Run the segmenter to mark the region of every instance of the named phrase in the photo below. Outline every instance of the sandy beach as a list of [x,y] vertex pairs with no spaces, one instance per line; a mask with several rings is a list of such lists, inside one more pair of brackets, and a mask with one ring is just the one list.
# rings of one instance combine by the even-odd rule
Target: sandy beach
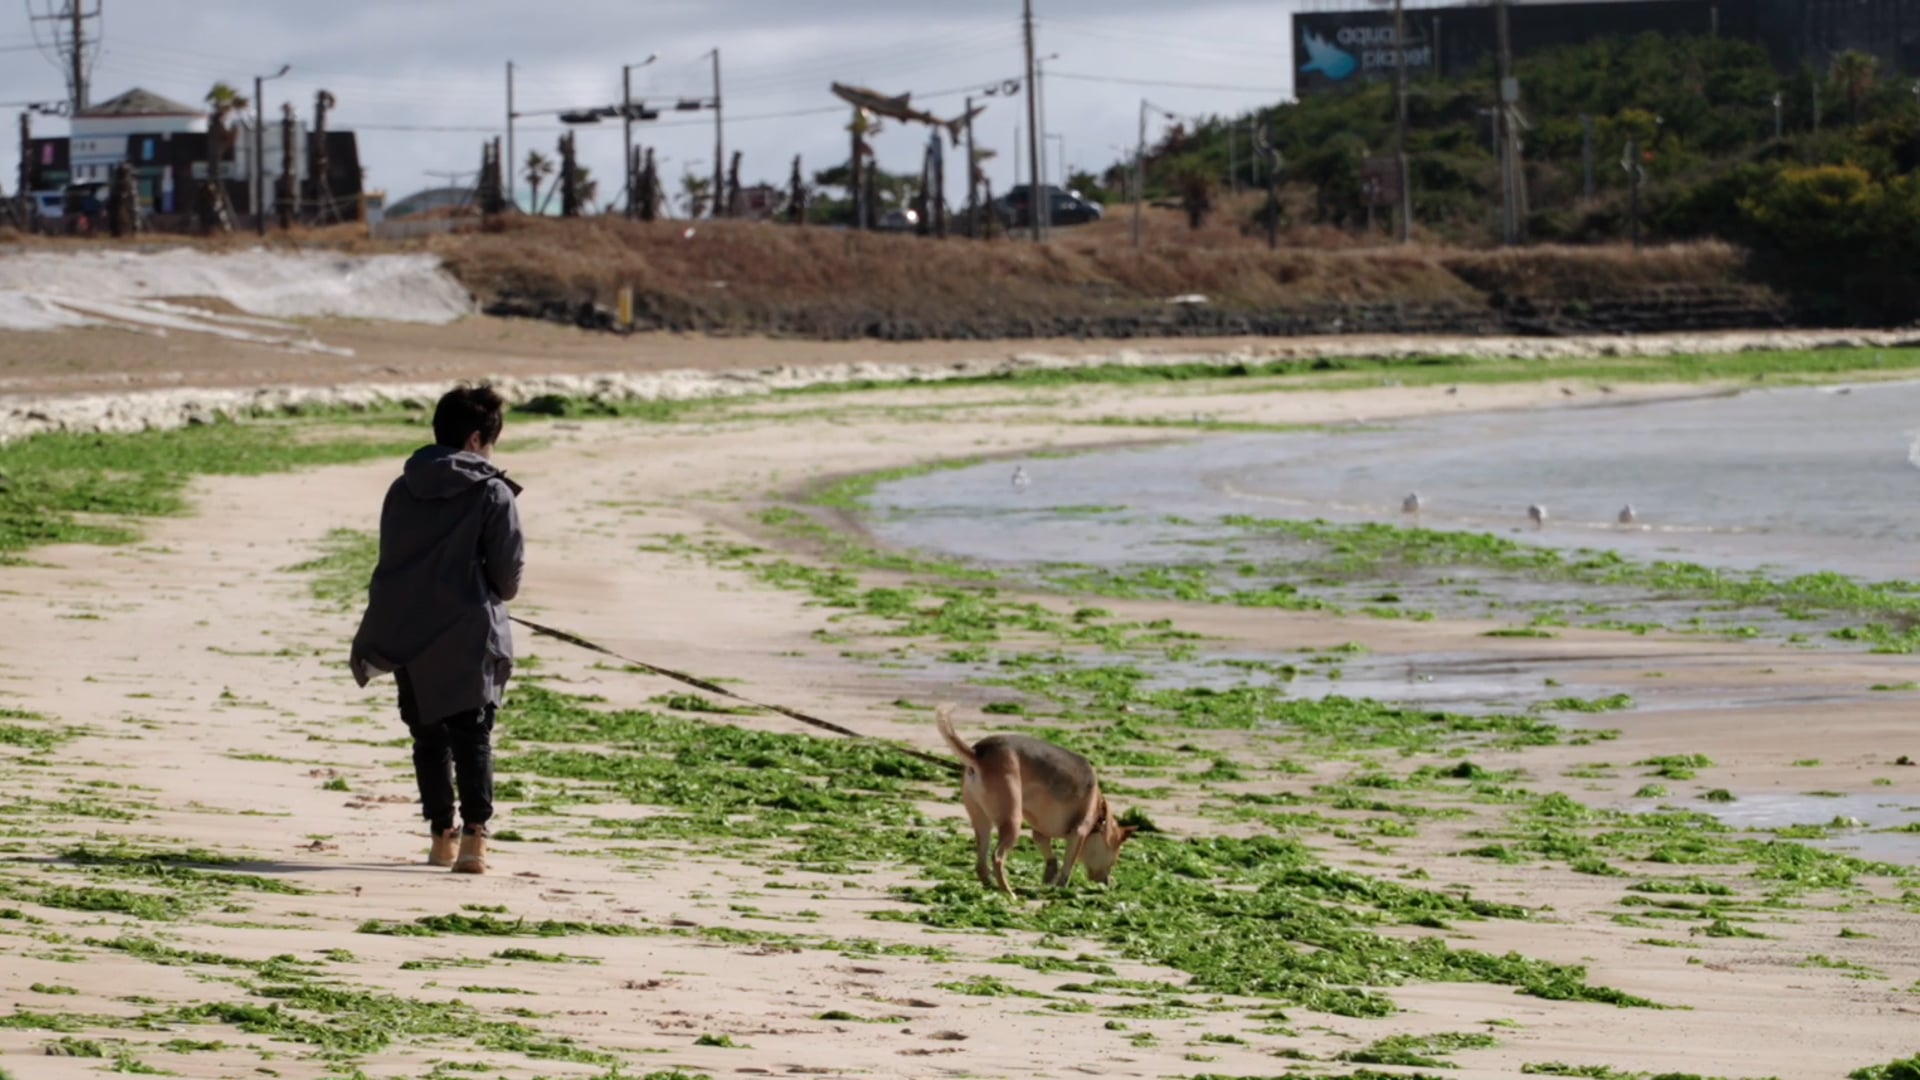
[[[515,703],[502,714],[502,839],[492,875],[467,880],[431,870],[390,685],[356,689],[343,662],[358,607],[315,597],[307,570],[334,530],[372,531],[394,459],[277,474],[196,479],[187,515],[141,520],[135,544],[42,546],[0,572],[0,707],[32,716],[0,721],[0,851],[0,1068],[21,1079],[89,1076],[126,1061],[191,1077],[1114,1076],[1449,1075],[1474,1080],[1606,1065],[1577,1075],[1832,1078],[1920,1051],[1920,942],[1910,878],[1863,873],[1790,888],[1751,863],[1657,857],[1643,844],[1604,848],[1605,873],[1523,848],[1510,831],[1552,795],[1593,812],[1701,808],[1703,794],[1920,798],[1910,695],[1869,690],[1909,681],[1910,658],[1703,637],[1564,629],[1552,637],[1487,637],[1495,622],[1399,620],[1170,601],[1015,595],[1064,621],[1179,629],[1198,653],[1298,658],[1358,642],[1367,669],[1591,699],[1629,692],[1635,707],[1561,720],[1605,736],[1520,746],[1486,740],[1318,749],[1231,727],[1181,729],[1159,747],[1172,764],[1100,763],[1121,807],[1143,809],[1162,831],[1141,844],[1280,836],[1331,872],[1524,910],[1527,917],[1372,923],[1379,937],[1585,968],[1585,980],[1660,1008],[1520,994],[1511,981],[1372,980],[1398,1011],[1365,1017],[1189,986],[1194,973],[1105,937],[926,926],[920,866],[795,863],[725,837],[620,828],[670,811],[608,785],[516,772]],[[1379,421],[1465,410],[1565,407],[1600,397],[1590,382],[1549,380],[1448,391],[1439,385],[1257,393],[1232,385],[916,388],[782,397],[664,421],[514,419],[500,456],[521,483],[531,562],[518,615],[560,626],[628,655],[939,754],[929,704],[953,699],[969,737],[1038,721],[983,706],[1035,694],[962,677],[934,655],[958,648],[744,568],[781,557],[825,568],[832,548],[769,517],[830,479],[939,462],[1206,436],[1088,420],[1207,417],[1269,426]],[[447,330],[333,327],[317,333],[362,346],[356,369],[313,367],[303,379],[362,378],[437,333],[406,377],[606,370],[597,340],[542,354],[561,332],[474,320]],[[666,710],[685,688],[553,640],[521,636],[524,684],[604,710]],[[98,392],[105,380],[93,330],[0,338],[9,393]],[[286,372],[284,357],[220,342],[196,370],[149,348],[118,367],[126,385],[251,385]],[[682,368],[806,363],[831,347],[656,339],[629,361]],[[1415,815],[1348,801],[1355,777],[1470,764],[1498,783],[1376,793],[1439,812]],[[957,792],[933,787],[906,796],[959,872],[970,859]],[[1097,654],[1101,646],[1007,624],[988,646],[994,655]],[[1395,1036],[1472,1035],[1425,1051],[1458,1068],[1371,1064],[1366,1052]],[[826,739],[779,715],[679,711],[680,719]],[[1637,796],[1661,757],[1710,758],[1660,800]],[[519,934],[364,932],[463,914]],[[850,568],[863,588],[904,588],[929,574],[885,562]],[[1697,394],[1707,387],[1640,383],[1611,389],[1610,401]],[[1298,822],[1235,813],[1256,804],[1301,811]],[[613,755],[661,753],[643,740],[594,747]],[[156,911],[128,903],[126,893],[177,898]],[[1027,888],[1024,908],[1076,904]],[[484,334],[505,342],[499,355],[464,350]],[[169,866],[245,878],[170,879]],[[912,351],[926,363],[963,355],[945,346]],[[1000,962],[1038,954],[1081,968]],[[1600,841],[1598,817],[1564,829]],[[115,863],[113,850],[173,854]],[[1464,854],[1510,844],[1512,859]]]

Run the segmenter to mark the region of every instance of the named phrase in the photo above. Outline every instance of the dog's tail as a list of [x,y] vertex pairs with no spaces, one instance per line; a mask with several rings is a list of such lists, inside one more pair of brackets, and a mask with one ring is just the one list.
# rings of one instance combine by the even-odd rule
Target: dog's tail
[[978,760],[973,750],[957,734],[952,723],[952,704],[943,704],[937,707],[937,723],[940,733],[954,753],[961,758],[969,770],[978,770]]

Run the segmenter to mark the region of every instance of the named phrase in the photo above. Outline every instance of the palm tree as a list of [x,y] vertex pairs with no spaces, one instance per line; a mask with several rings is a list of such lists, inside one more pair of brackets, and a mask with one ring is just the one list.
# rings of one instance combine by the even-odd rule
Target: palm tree
[[219,165],[232,154],[227,121],[236,115],[244,115],[254,104],[239,90],[235,90],[230,83],[216,83],[207,93],[207,106],[213,110],[207,117],[207,173],[219,180]]
[[207,179],[212,201],[211,210],[218,215],[231,213],[225,184],[224,165],[231,152],[229,121],[234,115],[242,115],[251,104],[250,100],[230,84],[223,81],[215,83],[204,99],[209,107]]
[[553,161],[538,151],[531,151],[527,157],[524,168],[524,176],[531,190],[530,205],[537,213],[540,206],[539,194],[541,185],[545,179],[553,175],[555,168]]
[[576,198],[581,206],[591,208],[597,201],[599,180],[593,177],[588,166],[576,165],[574,172],[574,182]]
[[682,200],[689,218],[697,219],[704,216],[712,191],[712,183],[710,178],[687,173],[682,176]]
[[1831,78],[1847,101],[1850,126],[1857,126],[1859,104],[1873,89],[1877,72],[1878,58],[1870,54],[1849,50],[1834,57],[1830,71]]

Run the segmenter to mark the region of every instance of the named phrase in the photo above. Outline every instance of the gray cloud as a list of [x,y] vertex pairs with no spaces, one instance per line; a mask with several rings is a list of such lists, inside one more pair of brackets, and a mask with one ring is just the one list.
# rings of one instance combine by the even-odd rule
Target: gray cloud
[[[93,73],[96,99],[139,85],[182,100],[197,102],[216,79],[251,88],[252,77],[291,62],[293,74],[267,87],[269,109],[288,99],[309,112],[314,91],[324,86],[339,98],[338,126],[357,128],[371,185],[398,197],[434,183],[427,172],[473,169],[483,140],[504,126],[504,64],[513,59],[523,111],[615,102],[620,94],[620,66],[658,52],[660,61],[636,74],[637,97],[706,94],[710,75],[702,54],[718,45],[723,61],[728,151],[744,150],[746,177],[782,181],[793,154],[803,155],[809,172],[846,159],[845,115],[827,89],[831,80],[864,83],[890,93],[914,91],[934,113],[959,113],[962,93],[1022,74],[1018,0],[653,0],[641,5],[628,0],[337,0],[320,6],[275,0],[107,0],[106,44]],[[1060,134],[1072,165],[1098,169],[1135,141],[1140,98],[1185,114],[1226,113],[1278,99],[1291,84],[1287,3],[1207,0],[1037,0],[1041,52],[1060,54],[1045,85],[1048,131]],[[710,115],[665,113],[660,123],[639,125],[637,137],[668,159],[668,173],[714,168]],[[65,83],[53,64],[30,52],[0,52],[0,101],[62,97]],[[993,182],[1003,188],[1013,173],[1015,127],[1025,127],[1025,102],[994,98],[978,129],[982,143],[999,151]],[[620,124],[581,128],[579,147],[610,195],[620,171]],[[875,143],[884,167],[916,169],[927,132],[890,124]],[[524,120],[518,150],[551,149],[558,132],[550,120]],[[1259,93],[1091,81],[1075,75],[1262,88]],[[0,48],[27,40],[25,14],[0,15]],[[17,161],[11,117],[0,125],[0,163]],[[38,131],[62,133],[64,123],[41,118]],[[14,171],[0,168],[0,184],[11,191]]]

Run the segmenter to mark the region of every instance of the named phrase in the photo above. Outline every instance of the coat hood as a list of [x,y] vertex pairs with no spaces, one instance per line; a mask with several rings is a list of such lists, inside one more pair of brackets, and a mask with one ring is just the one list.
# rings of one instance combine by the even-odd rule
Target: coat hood
[[490,461],[476,454],[431,444],[415,452],[404,465],[403,476],[409,493],[420,499],[446,499],[456,497],[491,479],[499,478],[517,495],[521,489]]

